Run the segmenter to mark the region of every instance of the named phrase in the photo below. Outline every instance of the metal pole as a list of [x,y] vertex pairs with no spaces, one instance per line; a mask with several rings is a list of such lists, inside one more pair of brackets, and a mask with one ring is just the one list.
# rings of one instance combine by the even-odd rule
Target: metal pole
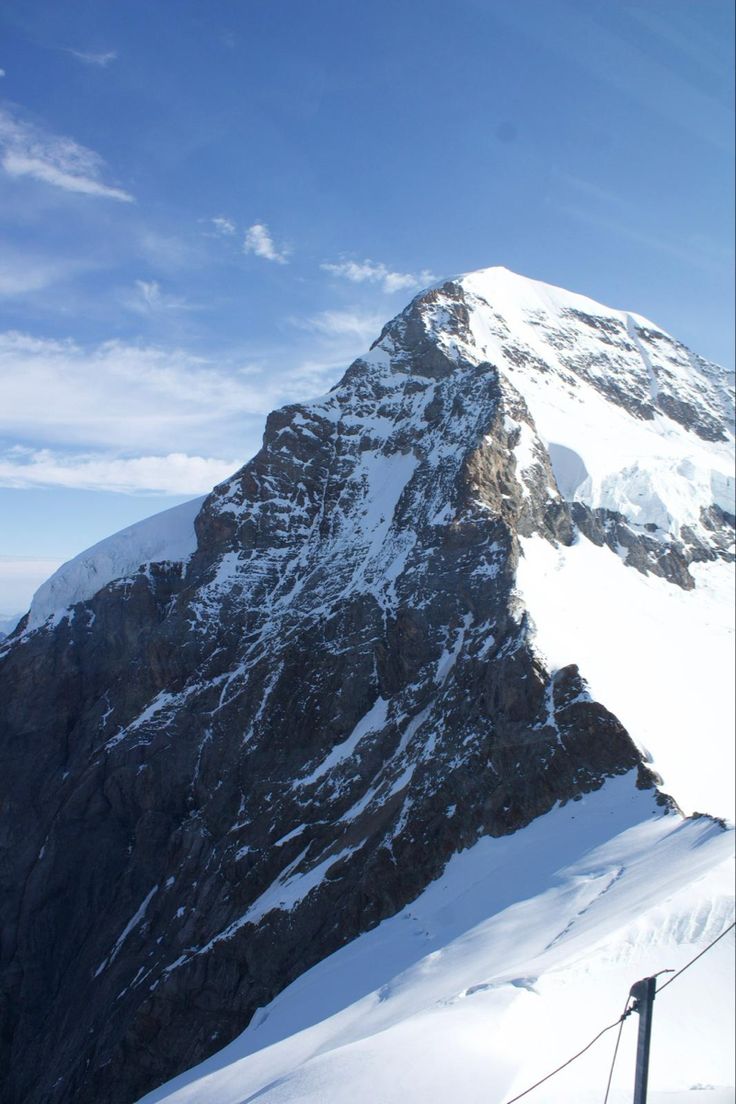
[[656,977],[648,977],[637,982],[631,987],[630,995],[634,1001],[633,1010],[639,1014],[639,1023],[636,1064],[636,1077],[633,1104],[646,1104],[650,1047],[653,1011],[653,1006],[656,990]]

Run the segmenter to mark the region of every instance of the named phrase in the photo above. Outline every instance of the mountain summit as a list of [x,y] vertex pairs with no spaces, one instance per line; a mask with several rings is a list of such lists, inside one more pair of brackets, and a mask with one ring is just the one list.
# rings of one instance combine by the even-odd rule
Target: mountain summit
[[201,502],[130,528],[65,565],[38,591],[28,616],[0,649],[4,833],[0,910],[5,985],[0,1032],[9,1104],[126,1103],[224,1045],[304,971],[404,909],[465,855],[532,832],[537,820],[576,803],[610,802],[632,824],[654,820],[667,836],[685,811],[733,817],[729,761],[729,605],[733,555],[733,387],[727,376],[647,320],[493,267],[437,285],[417,296],[325,397],[270,414],[260,453]]

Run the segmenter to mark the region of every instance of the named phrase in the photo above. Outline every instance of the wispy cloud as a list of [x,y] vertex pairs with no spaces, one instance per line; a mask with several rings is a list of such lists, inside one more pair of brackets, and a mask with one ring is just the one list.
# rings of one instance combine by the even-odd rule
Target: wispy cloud
[[64,48],[66,52],[85,64],[100,68],[106,68],[117,59],[118,55],[116,51],[95,52],[78,50],[73,48]]
[[[9,446],[0,451],[0,487],[59,486],[144,493],[193,494],[205,491],[237,468],[258,450],[266,413],[286,402],[303,401],[327,391],[340,377],[349,363],[380,332],[384,315],[352,308],[326,311],[292,322],[307,335],[300,348],[291,339],[286,346],[225,352],[206,358],[180,347],[116,340],[86,346],[74,341],[41,338],[15,331],[0,333],[0,438]],[[155,281],[141,281],[136,289],[149,310],[158,310],[163,293]]]
[[187,450],[212,456],[221,437],[233,432],[232,418],[263,411],[264,398],[257,382],[180,349],[114,341],[87,348],[69,340],[40,339],[20,332],[0,333],[0,436],[32,445],[75,448],[84,452],[103,447],[141,453],[179,452],[185,439]]
[[162,303],[162,296],[159,282],[153,281],[148,282],[141,279],[134,281],[141,300],[145,307],[151,309],[160,307]]
[[130,193],[104,182],[105,162],[98,154],[67,137],[54,135],[23,119],[15,112],[0,107],[0,165],[10,177],[30,177],[66,191],[129,203],[135,201]]
[[386,264],[368,259],[361,262],[347,259],[338,262],[325,262],[319,267],[335,276],[356,283],[368,282],[374,284],[380,284],[384,292],[391,293],[403,290],[416,290],[431,284],[437,278],[428,270],[423,270],[417,274],[405,273],[391,270]]
[[289,250],[283,247],[277,247],[267,226],[263,223],[254,223],[245,233],[243,245],[244,252],[253,254],[269,261],[282,264],[287,263]]
[[124,305],[130,309],[143,314],[155,314],[163,311],[178,310],[193,310],[193,306],[184,299],[170,294],[164,291],[158,281],[153,280],[149,281],[137,279],[133,289],[123,297]]
[[555,202],[554,206],[557,211],[575,221],[620,238],[631,241],[649,251],[674,258],[705,271],[731,271],[733,266],[733,251],[720,243],[701,236],[677,237],[667,237],[639,229],[625,204],[617,201],[616,205],[606,209],[588,210],[578,204]]
[[99,453],[73,453],[16,446],[0,454],[0,485],[20,489],[39,487],[63,487],[90,490],[102,489],[121,493],[204,494],[238,468],[240,461],[236,458],[227,459],[206,457],[179,452],[162,455],[147,455],[132,457],[117,457]]
[[69,262],[41,257],[33,257],[16,250],[5,250],[0,258],[0,297],[11,298],[41,290],[80,271],[84,266],[79,263]]
[[173,234],[161,232],[145,225],[139,228],[139,232],[135,240],[135,247],[139,256],[155,271],[164,272],[172,276],[176,276],[183,272],[201,267],[203,256],[199,244],[196,240]]
[[385,321],[385,316],[377,312],[368,312],[355,308],[342,310],[326,310],[308,318],[296,318],[292,320],[293,324],[300,328],[331,338],[344,338],[353,339],[361,343],[372,341],[380,332]]
[[[697,143],[705,141],[732,156],[733,117],[729,105],[714,94],[704,92],[692,75],[692,66],[684,65],[661,48],[661,44],[648,42],[637,25],[626,25],[626,16],[636,18],[636,8],[647,10],[653,5],[621,5],[627,15],[621,20],[621,33],[613,31],[611,22],[598,15],[606,6],[575,4],[574,34],[570,34],[570,24],[566,18],[551,22],[529,18],[524,4],[496,4],[493,16],[543,46],[546,51],[559,53],[573,72],[583,69],[597,81],[608,83],[632,110],[639,104],[646,113],[655,112],[671,123],[688,131]],[[713,75],[717,73],[730,83],[733,64],[729,43],[720,43],[713,32],[699,57]],[[699,31],[709,23],[701,17],[702,4],[683,5],[683,12],[693,9],[691,42],[701,37]],[[597,43],[597,49],[581,48],[582,43]],[[700,156],[693,145],[693,157]]]
[[552,177],[565,187],[589,199],[614,207],[620,208],[625,206],[625,202],[620,195],[607,189],[601,187],[596,183],[567,172],[553,169]]
[[236,224],[230,219],[223,216],[214,217],[209,220],[218,235],[227,237],[232,236],[236,233]]
[[[29,469],[22,478],[48,470],[49,456],[67,452],[76,456],[143,457],[184,454],[233,467],[232,457],[248,458],[258,447],[266,414],[278,405],[324,392],[336,381],[349,360],[333,345],[310,358],[274,349],[257,362],[233,354],[212,359],[196,356],[182,349],[116,341],[86,348],[72,341],[41,339],[20,332],[0,333],[0,438],[32,451],[11,457],[3,479],[18,478],[17,464]],[[60,478],[76,478],[64,465],[55,464]],[[277,356],[280,372],[269,370]],[[164,486],[163,475],[155,486]]]

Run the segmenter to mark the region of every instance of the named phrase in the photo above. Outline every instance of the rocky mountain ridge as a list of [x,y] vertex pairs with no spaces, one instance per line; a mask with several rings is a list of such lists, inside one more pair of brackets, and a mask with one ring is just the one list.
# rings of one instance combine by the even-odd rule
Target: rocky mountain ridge
[[[53,602],[0,646],[4,842],[0,872],[4,990],[0,1008],[9,1102],[129,1101],[233,1037],[253,1013],[308,967],[415,898],[455,854],[485,834],[502,837],[619,774],[652,791],[652,809],[675,808],[653,788],[657,780],[619,719],[592,696],[574,661],[553,670],[534,646],[534,628],[515,580],[525,538],[565,548],[583,539],[616,552],[630,569],[687,592],[696,587],[692,566],[733,559],[727,380],[724,375],[644,320],[493,268],[438,286],[416,297],[326,397],[270,414],[261,452],[205,500],[194,521],[196,549],[188,560],[163,555],[70,605],[63,574]],[[616,441],[615,452],[588,446],[604,426]]]

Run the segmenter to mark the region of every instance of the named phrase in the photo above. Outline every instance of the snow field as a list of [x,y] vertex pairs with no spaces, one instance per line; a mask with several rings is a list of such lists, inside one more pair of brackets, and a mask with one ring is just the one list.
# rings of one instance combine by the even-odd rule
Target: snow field
[[686,814],[697,811],[734,820],[734,567],[722,561],[693,565],[690,570],[696,580],[696,589],[687,592],[654,575],[645,576],[628,566],[607,547],[598,548],[582,535],[574,546],[556,548],[538,536],[524,540],[517,575],[518,591],[534,622],[534,643],[553,671],[573,662],[577,663],[595,698],[616,715],[662,777],[664,790],[673,796]]
[[[609,780],[600,791],[556,809],[509,838],[480,840],[474,847],[452,858],[444,873],[414,903],[305,973],[256,1016],[248,1030],[216,1056],[145,1097],[141,1104],[357,1104],[502,1103],[583,1047],[599,1029],[619,1018],[632,982],[665,968],[678,969],[733,921],[733,836],[705,818],[689,822],[657,810],[650,792],[635,790],[632,776]],[[656,1006],[650,1083],[653,1104],[673,1104],[669,1094],[687,1092],[688,1104],[696,1104],[695,1083],[717,1085],[725,1102],[733,1091],[733,1006],[729,971],[733,962],[733,938],[727,936],[661,995]],[[601,1101],[615,1040],[611,1032],[589,1052],[529,1098],[547,1104]],[[636,1027],[634,1015],[625,1022],[611,1101],[620,1104],[631,1099]]]

